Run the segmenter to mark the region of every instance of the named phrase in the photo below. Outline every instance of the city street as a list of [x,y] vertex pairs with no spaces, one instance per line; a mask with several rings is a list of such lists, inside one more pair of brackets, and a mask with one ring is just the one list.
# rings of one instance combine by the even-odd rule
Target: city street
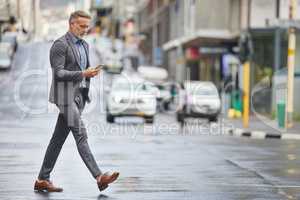
[[[63,200],[114,199],[132,200],[136,199],[187,200],[197,199],[210,200],[248,200],[259,199],[263,200],[300,199],[299,141],[294,140],[258,139],[241,138],[218,134],[210,133],[208,129],[191,129],[187,127],[182,129],[176,121],[175,115],[170,113],[161,113],[157,115],[153,125],[146,125],[138,118],[118,119],[116,124],[107,124],[105,117],[105,94],[103,90],[111,77],[103,73],[93,81],[92,99],[93,103],[87,106],[83,116],[88,132],[90,146],[102,171],[120,171],[120,178],[106,190],[100,193],[95,182],[79,156],[72,134],[67,139],[51,177],[54,183],[64,188],[63,193],[37,193],[33,191],[33,184],[37,177],[45,151],[55,125],[58,110],[48,104],[48,90],[51,79],[51,74],[49,60],[49,50],[51,43],[40,42],[21,44],[15,56],[11,70],[0,71],[1,88],[0,105],[0,199],[23,200],[34,200],[59,199]],[[92,67],[99,62],[92,46],[91,53]],[[199,126],[204,127],[210,126],[203,121]]]

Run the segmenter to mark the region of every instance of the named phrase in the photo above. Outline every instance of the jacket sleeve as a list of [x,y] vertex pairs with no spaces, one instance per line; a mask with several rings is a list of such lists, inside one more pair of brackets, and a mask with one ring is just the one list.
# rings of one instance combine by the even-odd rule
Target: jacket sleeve
[[55,79],[59,80],[60,81],[82,81],[83,77],[83,75],[82,71],[74,71],[66,70],[65,67],[66,53],[66,49],[67,47],[60,41],[55,41],[53,45],[50,50],[50,60],[51,68],[52,68]]

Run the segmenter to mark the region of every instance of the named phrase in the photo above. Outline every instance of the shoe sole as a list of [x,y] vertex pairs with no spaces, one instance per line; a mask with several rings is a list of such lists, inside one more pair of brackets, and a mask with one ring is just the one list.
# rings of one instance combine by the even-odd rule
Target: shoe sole
[[104,185],[99,187],[98,187],[100,191],[101,191],[105,190],[108,186],[109,185]]
[[34,191],[40,193],[38,192],[44,193],[57,192],[63,192],[63,190],[55,190],[41,189],[34,189]]
[[42,193],[49,192],[62,192],[63,190],[64,189],[58,190],[50,190],[46,188],[40,188],[34,187],[34,191],[37,192],[44,192]]

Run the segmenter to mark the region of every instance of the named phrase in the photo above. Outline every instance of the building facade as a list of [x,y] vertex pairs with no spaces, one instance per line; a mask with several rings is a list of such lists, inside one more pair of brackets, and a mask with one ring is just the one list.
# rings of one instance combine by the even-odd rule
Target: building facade
[[[253,54],[251,62],[251,90],[255,89],[267,77],[269,81],[269,85],[275,84],[274,79],[277,71],[286,70],[287,66],[287,58],[289,15],[289,0],[183,0],[149,0],[147,6],[136,15],[139,22],[139,31],[145,34],[147,38],[144,45],[146,50],[145,52],[148,57],[147,61],[151,64],[164,67],[169,70],[170,78],[178,82],[182,82],[186,80],[193,80],[212,81],[220,88],[224,88],[224,84],[228,77],[236,81],[238,87],[242,88],[242,66],[234,62],[228,63],[228,56],[232,58],[238,56],[238,44],[240,36],[245,32],[250,33],[253,45]],[[275,98],[276,92],[274,88],[273,89],[263,90],[251,98],[253,110],[269,115],[274,112],[276,102]],[[297,34],[296,49],[300,49],[300,38],[298,26],[300,28],[300,12],[297,12],[297,20],[293,23],[297,25]],[[296,57],[295,76],[297,77],[300,71],[300,51],[296,50]],[[269,106],[265,106],[264,102],[273,102]],[[300,0],[298,0],[298,7],[300,7]],[[299,87],[295,84],[295,90]]]
[[240,16],[240,0],[225,0],[221,3],[217,0],[171,0],[167,1],[159,0],[150,0],[146,8],[140,11],[138,18],[139,19],[140,31],[146,34],[148,39],[145,45],[147,50],[148,60],[152,65],[159,65],[168,69],[171,78],[177,81],[181,82],[188,79],[195,80],[210,80],[219,83],[222,78],[222,56],[233,51],[232,48],[236,45],[241,27]]

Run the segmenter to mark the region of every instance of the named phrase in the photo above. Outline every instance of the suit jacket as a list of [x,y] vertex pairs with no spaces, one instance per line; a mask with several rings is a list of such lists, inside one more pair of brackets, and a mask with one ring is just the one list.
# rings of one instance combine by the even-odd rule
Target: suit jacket
[[[90,101],[88,94],[90,85],[90,78],[86,78],[86,83],[87,87],[83,90],[79,87],[81,82],[83,79],[82,71],[80,67],[80,59],[76,47],[72,41],[71,35],[68,31],[65,35],[54,41],[54,42],[50,50],[50,61],[52,72],[52,82],[49,97],[49,101],[57,105],[68,105],[74,102],[80,93],[86,101]],[[90,67],[88,45],[84,40],[83,44],[86,52],[87,58],[87,65],[86,69]]]

